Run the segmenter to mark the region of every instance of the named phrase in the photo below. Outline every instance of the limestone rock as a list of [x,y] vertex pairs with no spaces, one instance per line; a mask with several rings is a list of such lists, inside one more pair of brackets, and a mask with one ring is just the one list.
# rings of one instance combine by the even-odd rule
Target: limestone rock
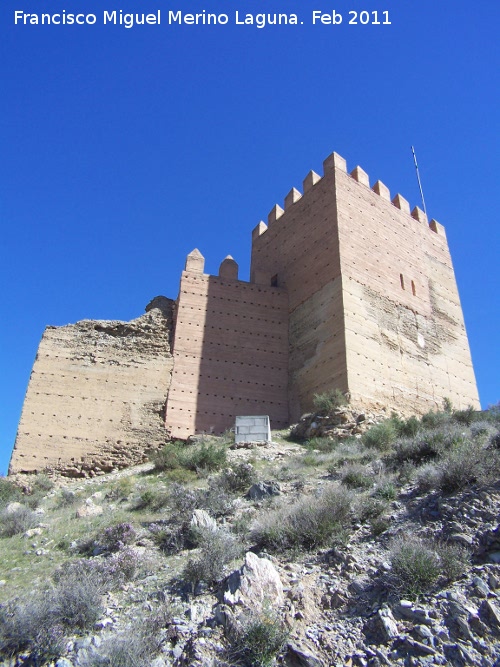
[[268,559],[260,558],[252,552],[248,552],[245,557],[245,563],[241,569],[234,572],[227,578],[227,588],[223,595],[224,602],[230,605],[240,604],[253,611],[260,612],[267,605],[278,607],[282,606],[284,602],[283,586],[279,575],[273,564]]
[[13,514],[17,512],[22,508],[24,507],[24,505],[18,502],[12,502],[8,503],[4,510],[6,514]]
[[293,439],[301,441],[316,437],[346,438],[360,435],[370,428],[373,424],[386,418],[386,415],[373,413],[359,412],[349,406],[345,406],[337,409],[326,415],[322,413],[312,413],[303,415],[300,421],[291,430],[290,434]]
[[279,495],[281,492],[279,484],[275,481],[264,481],[253,484],[249,490],[246,495],[247,498],[253,500],[261,500],[266,497],[269,497]]
[[25,531],[24,536],[25,537],[30,538],[36,536],[38,536],[42,534],[42,528],[40,527],[35,527],[37,528],[32,528]]
[[303,647],[290,643],[287,646],[287,651],[285,657],[285,665],[288,667],[324,667],[324,662],[316,657],[309,651]]
[[92,499],[89,498],[85,503],[76,510],[76,517],[79,518],[94,516],[97,516],[103,513],[103,507],[93,503]]
[[389,608],[382,608],[377,613],[378,617],[380,626],[386,641],[389,642],[393,639],[399,636],[399,632],[397,624],[391,611]]
[[496,604],[490,600],[485,600],[482,605],[480,610],[481,614],[490,625],[500,631],[500,607]]
[[214,532],[217,530],[217,523],[205,510],[201,509],[194,509],[193,514],[190,524],[193,528],[197,528]]
[[62,657],[57,660],[55,667],[73,667],[73,663],[68,659],[64,657]]

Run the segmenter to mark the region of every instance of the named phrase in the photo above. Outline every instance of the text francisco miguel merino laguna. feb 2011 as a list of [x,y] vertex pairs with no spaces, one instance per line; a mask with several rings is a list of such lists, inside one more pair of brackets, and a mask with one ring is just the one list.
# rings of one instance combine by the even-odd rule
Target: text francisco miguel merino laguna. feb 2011
[[247,13],[236,10],[233,14],[221,13],[211,13],[204,10],[197,13],[189,13],[178,10],[163,10],[163,17],[160,10],[150,13],[127,13],[122,10],[104,10],[101,17],[94,13],[75,13],[64,10],[54,13],[28,13],[21,10],[14,10],[14,25],[27,26],[41,25],[68,26],[89,26],[97,24],[122,26],[129,29],[135,26],[151,26],[164,24],[171,25],[186,25],[223,26],[228,24],[261,28],[278,25],[285,26],[303,25],[307,23],[311,25],[330,25],[337,26],[342,24],[355,25],[391,25],[388,11],[350,11],[341,13],[335,10],[315,10],[308,12],[308,20],[304,21],[296,13]]

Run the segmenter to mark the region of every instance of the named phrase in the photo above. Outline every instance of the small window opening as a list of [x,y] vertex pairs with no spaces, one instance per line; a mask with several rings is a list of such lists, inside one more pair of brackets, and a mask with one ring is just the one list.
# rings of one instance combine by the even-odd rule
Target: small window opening
[[416,296],[416,287],[414,282],[412,279],[411,284],[412,292],[413,296]]
[[404,290],[405,289],[404,280],[403,274],[400,274],[400,278],[401,288]]
[[271,286],[276,287],[278,286],[278,274],[275,274],[275,275],[271,277]]

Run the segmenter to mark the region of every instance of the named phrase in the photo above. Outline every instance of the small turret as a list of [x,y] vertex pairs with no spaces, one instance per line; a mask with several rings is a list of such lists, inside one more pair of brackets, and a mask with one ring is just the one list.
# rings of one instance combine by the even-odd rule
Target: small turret
[[185,267],[185,271],[203,274],[204,270],[205,259],[198,249],[196,248],[187,255]]
[[219,277],[222,278],[232,280],[238,280],[238,265],[231,255],[228,255],[221,263],[219,269]]

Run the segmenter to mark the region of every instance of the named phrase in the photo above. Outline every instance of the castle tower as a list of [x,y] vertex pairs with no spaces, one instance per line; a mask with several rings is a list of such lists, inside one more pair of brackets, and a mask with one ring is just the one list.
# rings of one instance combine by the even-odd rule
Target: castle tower
[[252,233],[251,280],[262,285],[276,284],[287,290],[289,295],[289,391],[290,417],[293,422],[311,408],[313,395],[335,387],[350,393],[353,404],[366,408],[391,408],[408,413],[421,413],[433,408],[440,408],[446,396],[456,407],[479,406],[477,390],[456,282],[443,226],[433,220],[429,225],[425,215],[417,206],[411,213],[408,202],[398,193],[391,201],[389,189],[379,180],[370,188],[368,174],[358,166],[348,174],[345,159],[333,152],[324,162],[324,177],[310,171],[303,183],[303,196],[294,188],[285,199],[285,209],[275,205],[268,217],[268,226],[261,222]]

